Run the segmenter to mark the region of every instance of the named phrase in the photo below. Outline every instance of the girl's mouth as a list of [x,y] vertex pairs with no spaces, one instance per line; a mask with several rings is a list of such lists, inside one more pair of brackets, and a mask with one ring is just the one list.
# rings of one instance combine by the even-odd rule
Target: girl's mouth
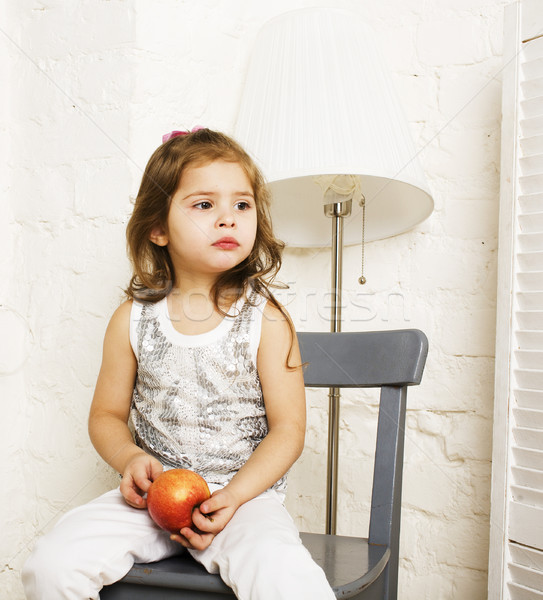
[[231,237],[223,237],[215,242],[212,246],[225,250],[235,249],[240,246],[237,240]]

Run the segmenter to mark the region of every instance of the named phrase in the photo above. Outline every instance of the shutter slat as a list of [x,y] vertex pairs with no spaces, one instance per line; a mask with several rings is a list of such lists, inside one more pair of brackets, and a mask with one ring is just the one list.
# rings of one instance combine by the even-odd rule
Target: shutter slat
[[543,234],[539,233],[521,233],[518,235],[519,249],[521,252],[538,251],[543,250]]
[[528,548],[511,542],[508,546],[512,559],[518,564],[543,572],[543,552],[533,548]]
[[518,253],[518,259],[519,265],[522,271],[543,271],[543,251],[536,252]]
[[525,467],[515,466],[512,469],[513,478],[516,485],[521,486],[539,494],[541,501],[536,504],[543,509],[543,471],[535,469],[530,469]]
[[[543,233],[543,212],[537,213],[532,213],[524,215],[519,215],[518,218],[521,230],[524,233]],[[541,185],[543,185],[543,175],[536,176],[541,179]],[[529,177],[524,179],[530,179]]]
[[[518,426],[523,427],[527,427],[535,429],[541,429],[543,434],[543,410],[526,408],[514,408],[513,412],[515,416],[515,421]],[[543,462],[540,467],[543,469]]]
[[[521,57],[523,65],[539,58],[543,57],[543,38],[539,37],[532,40],[528,43],[522,45]],[[541,35],[541,23],[537,22],[536,15],[540,16],[540,5],[538,1],[535,5],[535,10],[538,12],[533,14],[531,20],[529,16],[528,19],[529,25],[533,27],[534,31],[529,32],[527,35],[528,38],[533,38]],[[529,6],[524,5],[523,8],[529,10]]]
[[543,408],[543,391],[539,390],[515,389],[514,391],[514,395],[517,402],[520,406],[528,408]]
[[543,371],[535,369],[516,369],[515,372],[516,381],[519,386],[526,389],[530,389],[543,390]]
[[509,523],[508,534],[511,540],[533,547],[537,547],[539,540],[543,539],[543,509],[527,505],[514,500],[510,502]]
[[[522,137],[530,137],[543,135],[543,117],[538,115],[539,116],[533,116],[520,120],[520,132]],[[522,166],[522,161],[520,162],[521,166]]]
[[539,590],[543,590],[543,573],[522,565],[511,565],[510,568],[513,582],[520,583],[526,587],[534,589],[535,591]]
[[[521,167],[521,171],[523,176],[540,174],[543,173],[543,154],[537,154],[521,158],[519,161]],[[543,133],[543,116],[537,118],[542,130],[540,133]],[[532,119],[525,121],[525,123],[532,122],[535,120]]]
[[516,336],[517,344],[520,349],[532,349],[537,350],[543,347],[543,333],[539,331],[517,331]]
[[523,194],[529,194],[536,193],[543,188],[543,174],[538,174],[534,175],[530,175],[522,176],[518,178],[520,189]]
[[543,135],[538,135],[531,137],[524,137],[519,140],[520,148],[523,156],[539,154],[543,146]]
[[543,96],[538,96],[533,98],[520,101],[520,107],[523,118],[528,118],[543,115]]
[[543,292],[533,291],[524,291],[516,294],[516,299],[518,303],[519,308],[523,310],[536,310],[540,309],[543,305]]
[[522,369],[538,369],[543,368],[543,350],[516,350],[515,355],[518,366]]
[[543,464],[543,451],[528,449],[517,447],[513,447],[512,451],[515,458],[516,464],[523,467],[534,469],[540,469]]
[[532,508],[539,510],[543,510],[543,493],[539,490],[533,487],[511,484],[511,492],[513,500],[520,505]]
[[[512,484],[510,485],[512,499],[520,505],[538,510],[543,506],[543,494],[541,491],[531,487]],[[520,541],[517,537],[517,541]]]
[[521,211],[521,214],[528,214],[532,213],[543,212],[543,193],[536,193],[532,194],[519,196],[519,203]]
[[513,427],[513,436],[518,446],[529,449],[543,450],[543,434],[541,430],[524,427]]
[[524,330],[543,330],[543,311],[518,311],[516,314],[518,325]]
[[510,600],[541,600],[543,597],[543,593],[526,587],[511,581],[507,583],[510,594]]
[[522,64],[522,68],[521,69],[524,79],[528,79],[537,78],[541,77],[541,73],[543,73],[543,57],[538,57],[531,60],[528,60]]
[[531,78],[521,82],[521,90],[524,98],[528,99],[543,95],[543,77],[536,78]]
[[543,270],[538,272],[531,272],[523,273],[519,272],[517,275],[518,282],[521,287],[526,290],[537,291],[543,291]]

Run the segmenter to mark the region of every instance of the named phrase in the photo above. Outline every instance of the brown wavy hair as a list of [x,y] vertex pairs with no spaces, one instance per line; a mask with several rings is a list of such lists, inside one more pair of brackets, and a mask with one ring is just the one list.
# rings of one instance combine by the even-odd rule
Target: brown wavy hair
[[238,265],[220,275],[212,289],[212,299],[218,311],[225,314],[219,305],[219,300],[226,295],[235,302],[246,292],[249,284],[281,311],[288,321],[293,335],[294,328],[288,317],[268,287],[286,287],[273,281],[281,266],[284,243],[274,236],[269,212],[270,194],[263,176],[253,160],[237,142],[225,134],[208,129],[201,129],[182,136],[174,137],[157,148],[149,160],[144,172],[132,215],[128,223],[126,232],[128,254],[133,267],[133,275],[125,292],[128,298],[155,303],[165,297],[177,283],[172,261],[167,246],[158,246],[150,240],[151,231],[158,226],[167,232],[167,220],[172,198],[179,186],[184,170],[190,165],[203,165],[218,159],[239,164],[245,172],[252,186],[257,214],[257,226],[255,242],[250,255]]

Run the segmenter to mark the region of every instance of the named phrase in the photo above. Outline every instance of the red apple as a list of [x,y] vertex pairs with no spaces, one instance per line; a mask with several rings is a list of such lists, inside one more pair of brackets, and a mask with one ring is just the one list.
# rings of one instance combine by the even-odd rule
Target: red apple
[[173,533],[179,533],[180,528],[192,526],[192,513],[194,508],[199,506],[202,502],[210,497],[210,492],[206,481],[199,475],[191,470],[183,469],[173,469],[161,473],[151,485],[147,494],[147,505],[150,516],[158,526]]

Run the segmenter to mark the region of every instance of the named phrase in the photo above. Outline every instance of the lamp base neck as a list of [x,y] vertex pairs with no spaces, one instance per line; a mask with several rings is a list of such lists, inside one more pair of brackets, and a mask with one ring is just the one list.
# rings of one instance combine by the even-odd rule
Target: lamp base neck
[[324,212],[325,216],[332,218],[333,217],[346,217],[350,215],[352,211],[352,200],[346,200],[348,201],[328,204],[324,205]]

